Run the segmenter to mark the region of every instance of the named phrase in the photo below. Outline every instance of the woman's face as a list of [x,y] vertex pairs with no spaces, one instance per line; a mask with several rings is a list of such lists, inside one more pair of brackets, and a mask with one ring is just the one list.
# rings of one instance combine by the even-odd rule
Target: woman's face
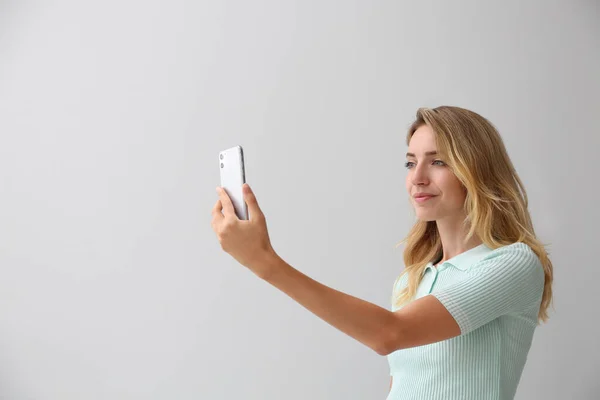
[[[431,153],[437,151],[434,132],[428,125],[423,125],[416,130],[409,143],[407,158],[407,166],[406,187],[418,219],[424,221],[435,221],[445,218],[464,218],[464,203],[466,196],[466,190],[451,170],[439,156]],[[430,193],[434,196],[420,202],[413,196],[422,192]]]

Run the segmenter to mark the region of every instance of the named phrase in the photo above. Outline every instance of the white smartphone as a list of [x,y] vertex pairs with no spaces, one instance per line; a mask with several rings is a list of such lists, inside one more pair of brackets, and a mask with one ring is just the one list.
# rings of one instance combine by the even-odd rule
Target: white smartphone
[[245,177],[244,155],[242,146],[238,146],[240,145],[221,151],[219,155],[220,171],[220,179],[221,187],[224,188],[232,201],[236,214],[240,220],[248,220],[248,209],[243,197],[242,185],[246,182]]

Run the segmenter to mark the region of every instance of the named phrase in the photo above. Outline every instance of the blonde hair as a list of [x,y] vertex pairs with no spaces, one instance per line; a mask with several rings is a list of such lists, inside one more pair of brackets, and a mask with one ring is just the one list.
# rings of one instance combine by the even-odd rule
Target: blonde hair
[[[472,111],[458,107],[442,106],[433,109],[421,107],[416,114],[416,119],[409,128],[406,139],[407,146],[417,129],[424,125],[429,126],[435,134],[438,153],[466,189],[466,197],[463,210],[467,216],[462,224],[469,229],[465,242],[475,234],[481,239],[484,244],[493,249],[517,242],[523,242],[533,250],[540,260],[545,273],[545,280],[541,304],[538,316],[538,322],[548,320],[547,311],[552,302],[553,267],[544,245],[536,237],[528,208],[528,200],[525,188],[508,155],[501,137],[496,129],[487,119]],[[406,243],[403,255],[405,269],[396,280],[394,286],[403,275],[407,274],[407,286],[396,296],[392,296],[393,303],[398,307],[412,299],[415,294],[425,268],[428,262],[442,259],[443,255],[442,245],[435,221],[419,221],[413,226],[406,237],[395,246]]]

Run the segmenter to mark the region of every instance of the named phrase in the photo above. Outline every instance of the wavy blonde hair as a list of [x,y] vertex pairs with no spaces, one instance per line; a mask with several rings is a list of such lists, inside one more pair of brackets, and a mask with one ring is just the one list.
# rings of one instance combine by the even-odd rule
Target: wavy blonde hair
[[[548,320],[547,311],[552,302],[553,266],[544,245],[536,237],[528,208],[528,200],[525,188],[508,155],[502,139],[496,129],[487,119],[472,111],[458,107],[442,106],[433,109],[427,108],[418,109],[415,120],[409,128],[406,139],[407,146],[416,130],[423,125],[429,126],[435,134],[438,153],[466,189],[464,211],[467,216],[463,222],[468,231],[465,243],[475,234],[489,247],[494,249],[517,242],[522,242],[530,246],[542,263],[545,274],[544,289],[537,322]],[[443,257],[443,249],[436,222],[419,220],[413,226],[406,237],[395,246],[406,243],[403,257],[405,268],[394,284],[394,290],[399,279],[407,273],[407,284],[400,293],[392,295],[392,302],[398,307],[408,302],[415,294],[428,261],[439,260]]]

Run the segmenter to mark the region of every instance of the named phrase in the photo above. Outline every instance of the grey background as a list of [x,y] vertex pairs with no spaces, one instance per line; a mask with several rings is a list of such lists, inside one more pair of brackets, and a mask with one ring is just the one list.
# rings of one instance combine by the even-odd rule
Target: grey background
[[517,399],[595,399],[600,394],[596,282],[598,278],[598,173],[600,62],[599,6],[597,1],[255,1],[0,1],[0,398],[13,400],[130,399],[384,399],[389,389],[388,360],[333,328],[254,275],[222,251],[209,223],[219,181],[218,151],[239,144],[245,148],[247,177],[266,215],[274,248],[288,263],[322,283],[388,308],[393,281],[402,269],[402,247],[395,248],[415,219],[404,188],[405,133],[417,107],[450,104],[474,109],[495,123],[527,188],[537,234],[548,245],[555,267],[555,308],[550,322],[538,328],[518,392]]

